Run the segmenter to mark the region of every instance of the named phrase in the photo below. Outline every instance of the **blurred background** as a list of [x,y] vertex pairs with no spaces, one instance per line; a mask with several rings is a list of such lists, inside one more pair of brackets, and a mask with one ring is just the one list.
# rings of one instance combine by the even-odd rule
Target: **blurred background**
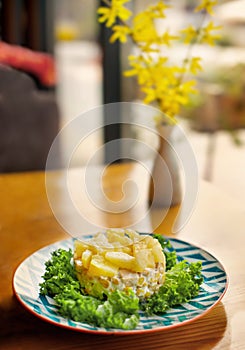
[[[53,140],[60,130],[75,117],[105,103],[125,101],[141,101],[135,78],[123,78],[122,71],[128,68],[127,56],[134,50],[130,42],[125,45],[109,44],[109,30],[98,24],[96,10],[102,1],[96,0],[0,0],[0,173],[44,169],[47,155]],[[211,182],[244,204],[245,192],[245,63],[245,1],[218,1],[214,22],[222,25],[221,37],[216,46],[210,48],[204,45],[197,45],[194,52],[203,59],[203,71],[198,77],[198,82],[201,93],[193,102],[190,107],[183,110],[180,121],[187,134],[195,152],[201,178]],[[108,141],[122,137],[135,137],[146,141],[156,147],[155,135],[128,125],[121,126],[119,114],[116,125],[98,130],[87,137],[72,159],[74,166],[84,165],[98,148]],[[191,12],[197,1],[189,0],[170,1],[174,8],[168,16],[166,24],[171,30],[178,29],[186,24],[198,22],[198,15]],[[57,148],[57,165],[64,154],[68,152],[71,135],[65,135]],[[170,59],[174,60],[183,56],[183,47],[180,42],[170,50]],[[154,0],[134,0],[131,5],[133,11],[139,11]],[[99,112],[97,116],[92,122],[95,128],[107,117]],[[104,153],[100,162],[110,162],[110,154]],[[134,151],[136,157],[148,157]],[[122,150],[118,149],[119,158]],[[140,116],[134,115],[135,120]]]

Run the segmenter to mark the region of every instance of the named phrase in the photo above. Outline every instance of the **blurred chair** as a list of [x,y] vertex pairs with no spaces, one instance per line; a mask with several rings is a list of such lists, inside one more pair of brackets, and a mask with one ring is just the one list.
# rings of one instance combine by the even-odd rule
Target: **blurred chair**
[[[46,159],[51,145],[59,130],[59,114],[54,93],[51,91],[42,91],[38,89],[33,79],[24,72],[9,67],[5,65],[0,65],[0,172],[9,172],[24,171],[41,170],[45,169]],[[54,167],[59,165],[59,150],[57,150],[57,163]]]

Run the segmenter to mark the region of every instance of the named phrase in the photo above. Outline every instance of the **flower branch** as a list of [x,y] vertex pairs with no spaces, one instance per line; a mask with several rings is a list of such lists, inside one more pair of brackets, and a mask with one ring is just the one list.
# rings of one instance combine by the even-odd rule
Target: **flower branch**
[[[130,69],[123,73],[126,77],[136,76],[140,89],[144,94],[144,103],[156,105],[159,109],[173,121],[180,111],[181,107],[187,105],[190,100],[191,95],[197,92],[195,79],[193,79],[202,69],[201,58],[192,56],[192,50],[194,45],[198,43],[212,45],[214,45],[219,36],[213,33],[221,28],[213,24],[212,20],[205,25],[206,16],[213,15],[213,8],[218,2],[214,0],[202,0],[195,8],[195,12],[203,11],[203,19],[198,27],[188,26],[180,31],[176,34],[172,34],[167,30],[160,34],[157,28],[157,20],[164,21],[167,15],[166,10],[171,9],[171,6],[160,0],[135,15],[124,5],[132,0],[104,0],[105,6],[101,6],[98,10],[99,18],[99,22],[104,23],[107,27],[111,27],[113,32],[109,42],[119,41],[124,43],[130,38],[137,48],[139,53],[128,57]],[[171,47],[173,43],[181,40],[188,47],[186,56],[179,65],[171,63],[168,56],[165,52],[167,48]],[[161,122],[161,119],[156,121]]]

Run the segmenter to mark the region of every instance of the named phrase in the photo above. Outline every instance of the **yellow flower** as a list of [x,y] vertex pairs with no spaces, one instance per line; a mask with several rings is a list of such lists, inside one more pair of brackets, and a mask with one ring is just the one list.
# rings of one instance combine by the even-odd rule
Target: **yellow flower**
[[131,76],[137,75],[138,77],[138,83],[141,85],[145,83],[147,81],[148,77],[149,74],[145,68],[144,58],[141,56],[135,56],[131,55],[129,58],[129,62],[132,69],[124,72],[124,76],[130,77]]
[[170,35],[168,31],[161,35],[159,35],[156,29],[155,18],[165,18],[165,12],[164,14],[165,9],[169,7],[163,1],[159,1],[156,5],[148,7],[145,11],[141,12],[134,17],[132,31],[132,37],[135,42],[139,45],[142,51],[147,52],[159,52],[159,45],[165,45],[170,46],[170,41],[178,39],[178,36]]
[[161,35],[160,40],[159,44],[160,42],[160,44],[164,44],[168,46],[172,45],[171,44],[171,41],[174,40],[180,39],[179,38],[178,36],[170,35],[168,31],[165,32],[165,33]]
[[97,12],[100,16],[98,20],[101,23],[106,22],[106,27],[110,27],[116,22],[117,18],[123,21],[125,21],[129,19],[132,14],[131,11],[123,6],[126,3],[130,1],[131,0],[112,0],[111,2],[111,6],[109,7],[103,7],[103,6],[98,9]]
[[219,26],[215,26],[211,20],[205,27],[201,28],[195,28],[191,25],[181,31],[182,34],[184,34],[183,37],[184,43],[188,44],[196,42],[202,43],[206,43],[210,45],[214,45],[215,41],[219,39],[221,35],[215,35],[211,33],[211,32],[215,30],[219,30],[223,27]]
[[142,12],[140,13],[134,17],[132,31],[132,36],[135,42],[142,43],[146,43],[150,44],[156,42],[158,35],[155,27],[154,22],[151,16],[148,12]]
[[[148,104],[157,102],[161,110],[172,118],[180,112],[180,107],[186,105],[189,101],[190,95],[195,92],[194,86],[195,82],[191,80],[192,81],[181,82],[180,78],[183,71],[183,67],[168,65],[168,61],[167,57],[161,57],[158,59],[148,58],[141,56],[131,56],[130,59],[131,70],[126,72],[125,75],[129,76],[136,75],[138,79],[138,83],[141,87],[141,91],[145,94],[144,103]],[[194,58],[196,59],[192,62],[193,66],[199,66],[199,58]]]
[[[181,105],[185,105],[188,103],[190,94],[194,93],[194,81],[189,81],[181,83],[180,78],[183,71],[183,67],[168,65],[168,61],[167,57],[161,57],[158,59],[154,59],[150,57],[136,56],[130,56],[130,64],[132,68],[130,71],[125,72],[126,76],[136,75],[138,79],[138,83],[141,87],[141,91],[145,93],[144,103],[148,104],[154,102],[158,103],[164,113],[166,113],[173,117],[174,113],[178,113]],[[199,58],[196,58],[193,62],[193,67],[198,65]]]
[[152,88],[144,87],[146,88],[142,88],[142,90],[146,95],[144,99],[144,103],[148,104],[156,100],[156,91]]
[[162,18],[166,17],[165,14],[165,10],[171,6],[167,5],[166,5],[164,1],[159,1],[156,5],[152,5],[148,7],[147,11],[151,14],[153,18]]
[[205,10],[211,15],[213,15],[214,14],[213,7],[219,2],[215,0],[202,0],[201,4],[200,5],[196,7],[195,12],[202,11],[200,10]]
[[200,63],[201,59],[200,57],[193,57],[193,59],[192,57],[190,61],[189,68],[190,72],[195,75],[196,73],[197,75],[198,71],[201,71],[202,69],[202,67]]
[[[128,21],[131,15],[130,11],[124,7],[124,4],[131,0],[104,0],[108,7],[101,7],[98,12],[100,16],[99,21],[105,22],[107,26],[112,27],[113,33],[110,39],[110,43],[118,40],[125,44],[129,36],[139,51],[139,55],[131,55],[128,57],[130,69],[124,72],[124,75],[128,77],[136,76],[139,87],[144,94],[144,102],[147,104],[154,104],[158,106],[162,112],[170,117],[174,121],[176,115],[180,114],[180,109],[189,103],[192,94],[196,93],[195,85],[195,81],[191,80],[191,76],[195,75],[202,70],[201,61],[201,57],[192,57],[191,52],[192,47],[196,42],[214,45],[215,40],[220,37],[212,32],[221,28],[210,22],[204,26],[201,24],[196,28],[190,25],[180,31],[175,35],[171,35],[168,29],[160,35],[157,25],[158,21],[166,17],[165,10],[170,7],[162,0],[158,0],[156,4],[148,7],[134,16],[131,22]],[[173,40],[177,40],[182,36],[183,42],[189,45],[187,56],[180,65],[172,65],[165,52],[163,55],[163,46],[170,46]],[[196,7],[195,11],[200,11],[204,10],[210,14],[213,14],[213,8],[218,1],[212,0],[201,0],[200,5]],[[119,23],[115,24],[118,19]]]
[[216,40],[218,40],[220,37],[220,35],[215,35],[211,33],[212,31],[216,30],[220,30],[221,28],[221,26],[215,26],[211,20],[206,26],[202,28],[200,35],[200,42],[202,43],[206,43],[210,45],[214,45]]
[[112,27],[114,32],[110,38],[110,42],[112,43],[118,40],[123,43],[125,43],[127,40],[128,35],[132,32],[131,31],[129,27],[121,25],[116,25]]
[[181,33],[185,35],[183,37],[184,43],[189,44],[193,42],[197,38],[199,34],[199,30],[195,28],[191,25],[185,28],[186,29],[181,30]]
[[[195,80],[189,80],[184,82],[179,85],[178,86],[178,92],[181,94],[186,96],[191,94],[195,94],[197,92],[195,88],[196,82]],[[189,101],[186,99],[184,104],[185,104]]]

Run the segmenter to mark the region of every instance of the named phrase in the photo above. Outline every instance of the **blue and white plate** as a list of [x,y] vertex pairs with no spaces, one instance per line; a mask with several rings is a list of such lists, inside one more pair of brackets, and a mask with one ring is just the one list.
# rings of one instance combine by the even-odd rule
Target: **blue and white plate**
[[66,249],[73,248],[73,238],[59,242],[43,248],[39,250],[30,256],[20,264],[15,273],[13,281],[13,286],[17,299],[30,311],[42,319],[62,327],[68,328],[83,332],[105,334],[127,334],[143,333],[164,330],[180,326],[195,320],[204,315],[220,301],[224,294],[227,288],[227,276],[223,267],[217,259],[205,250],[178,239],[168,238],[176,251],[179,260],[185,259],[189,262],[201,261],[203,266],[202,273],[204,281],[201,286],[199,295],[189,302],[173,308],[161,315],[156,316],[146,317],[142,311],[140,315],[140,321],[136,329],[132,330],[108,329],[93,326],[86,323],[76,322],[65,318],[59,315],[53,298],[39,295],[39,285],[42,281],[42,276],[45,270],[45,263],[50,257],[51,252],[59,248]]

